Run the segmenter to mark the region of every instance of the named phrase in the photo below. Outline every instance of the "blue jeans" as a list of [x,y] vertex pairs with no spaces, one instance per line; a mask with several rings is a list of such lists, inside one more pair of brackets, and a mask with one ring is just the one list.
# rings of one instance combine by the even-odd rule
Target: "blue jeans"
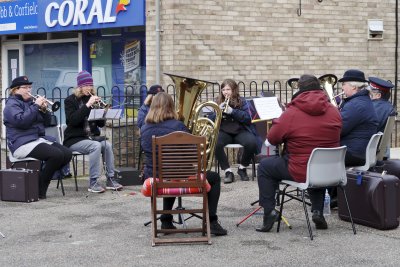
[[107,173],[106,174],[107,178],[114,178],[114,156],[111,144],[107,141],[102,141],[100,142],[87,139],[78,142],[70,146],[70,150],[76,151],[89,156],[89,174],[90,180],[97,180],[101,175],[101,165],[100,161],[102,158],[101,156],[103,155],[103,160],[105,161]]

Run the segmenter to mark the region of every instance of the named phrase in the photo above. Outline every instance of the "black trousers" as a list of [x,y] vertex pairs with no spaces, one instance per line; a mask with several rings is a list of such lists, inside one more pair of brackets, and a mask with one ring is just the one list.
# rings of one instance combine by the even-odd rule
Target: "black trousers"
[[[214,221],[218,219],[217,212],[217,208],[219,200],[221,188],[220,183],[221,183],[221,179],[218,173],[211,171],[207,171],[206,176],[207,181],[208,181],[211,186],[211,190],[207,193],[208,199],[208,204],[210,221]],[[172,210],[175,200],[175,198],[164,198],[163,201],[163,209],[166,210]],[[173,218],[171,214],[162,214],[161,217],[161,221],[172,221]]]
[[[287,157],[280,157],[276,156],[274,157],[266,158],[261,161],[258,167],[258,172],[259,200],[260,206],[264,207],[264,214],[268,214],[275,208],[276,204],[276,192],[279,188],[279,184],[281,180],[294,180],[290,174],[288,170],[288,162]],[[310,200],[312,204],[312,211],[315,210],[323,211],[323,207],[325,188],[320,188],[316,189],[307,189],[310,196]]]
[[39,193],[45,194],[48,186],[55,171],[61,169],[65,165],[69,163],[72,157],[72,153],[71,150],[64,146],[55,142],[51,145],[44,143],[42,143],[36,146],[27,156],[43,161],[46,163],[44,167],[40,172],[39,177]]
[[357,166],[363,166],[365,163],[366,158],[361,158],[354,155],[348,152],[346,152],[345,159],[345,165],[346,167]]
[[243,154],[241,159],[239,163],[245,166],[249,165],[254,155],[257,151],[257,145],[255,136],[250,132],[246,130],[242,130],[239,134],[234,135],[228,134],[222,131],[219,132],[218,138],[215,151],[215,156],[218,161],[220,165],[222,170],[226,170],[230,167],[228,159],[226,154],[224,150],[224,147],[229,144],[239,144],[243,146]]

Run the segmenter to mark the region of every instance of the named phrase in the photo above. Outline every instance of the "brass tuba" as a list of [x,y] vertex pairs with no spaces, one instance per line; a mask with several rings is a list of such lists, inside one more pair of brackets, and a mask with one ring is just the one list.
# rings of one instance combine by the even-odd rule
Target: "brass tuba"
[[322,88],[325,92],[328,97],[330,102],[335,106],[338,107],[338,105],[335,98],[336,97],[333,92],[333,88],[337,82],[337,78],[335,75],[331,74],[327,74],[320,76],[318,79],[320,82]]
[[[179,117],[184,123],[192,134],[200,136],[206,136],[207,142],[207,170],[211,169],[214,157],[215,148],[217,141],[222,116],[222,112],[217,103],[210,101],[202,103],[196,106],[197,103],[202,92],[211,82],[209,82],[171,74],[163,73],[172,79],[175,85],[175,89],[176,99],[175,104]],[[202,111],[206,107],[211,107],[216,113],[215,122],[206,117],[202,116],[201,117]]]
[[288,80],[287,83],[293,90],[298,90],[299,88],[298,84],[299,78],[292,78]]

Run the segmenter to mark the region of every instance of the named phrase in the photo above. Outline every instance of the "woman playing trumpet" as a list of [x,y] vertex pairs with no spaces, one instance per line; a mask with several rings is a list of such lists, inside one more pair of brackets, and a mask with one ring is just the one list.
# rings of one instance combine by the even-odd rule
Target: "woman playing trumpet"
[[6,127],[7,144],[13,156],[18,159],[27,157],[31,157],[46,162],[44,167],[39,174],[39,199],[45,199],[48,187],[55,171],[67,164],[71,160],[72,154],[69,149],[55,142],[53,138],[45,135],[45,127],[44,125],[45,117],[51,114],[42,112],[40,110],[47,107],[47,101],[43,96],[38,96],[33,100],[31,96],[32,84],[25,75],[14,79],[10,87],[10,95],[6,102],[4,110],[4,124]]
[[215,154],[216,158],[225,174],[224,183],[230,183],[234,181],[234,176],[229,164],[228,159],[223,148],[228,144],[232,144],[234,143],[243,145],[243,151],[238,170],[238,174],[243,181],[248,181],[249,179],[246,169],[254,155],[259,152],[259,149],[262,144],[258,144],[256,136],[257,136],[255,128],[252,124],[248,105],[246,99],[239,96],[238,84],[233,79],[226,79],[221,85],[221,90],[219,95],[216,100],[223,112],[223,117],[221,123],[220,130],[216,147]]
[[102,169],[100,163],[103,154],[106,167],[106,177],[107,175],[106,189],[113,190],[121,190],[122,186],[114,180],[114,156],[112,147],[110,143],[104,139],[99,139],[100,132],[99,127],[105,126],[105,119],[101,119],[88,121],[88,117],[95,104],[101,102],[101,98],[95,95],[95,91],[93,85],[93,79],[90,73],[86,71],[81,71],[77,77],[77,87],[72,95],[68,96],[65,100],[65,105],[66,121],[67,127],[64,133],[64,145],[76,151],[89,156],[89,174],[90,178],[88,192],[101,193],[106,190],[97,182],[100,177]]

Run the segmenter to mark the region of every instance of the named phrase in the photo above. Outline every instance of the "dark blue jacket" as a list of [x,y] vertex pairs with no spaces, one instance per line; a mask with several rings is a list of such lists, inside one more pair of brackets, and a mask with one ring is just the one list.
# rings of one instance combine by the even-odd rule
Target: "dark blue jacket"
[[145,123],[145,118],[147,115],[150,109],[150,106],[148,105],[143,104],[139,109],[138,112],[137,121],[137,125],[139,128],[140,129]]
[[[257,154],[261,152],[262,143],[263,143],[262,139],[257,133],[255,126],[252,122],[249,106],[247,100],[241,96],[241,100],[242,104],[240,108],[234,108],[233,107],[232,112],[229,116],[242,125],[246,130],[250,132],[255,136],[257,143]],[[210,119],[214,121],[217,114],[213,113],[210,115]]]
[[151,124],[147,123],[141,127],[141,145],[146,157],[146,162],[144,170],[144,178],[152,177],[153,166],[152,155],[152,136],[161,136],[177,131],[181,131],[188,132],[187,127],[181,121],[172,119],[173,120],[169,120],[159,123],[155,124]]
[[18,148],[23,145],[36,140],[41,137],[53,142],[56,140],[49,136],[45,136],[44,117],[48,115],[40,111],[38,106],[32,100],[24,101],[21,95],[12,95],[7,99],[3,114],[3,122],[6,127],[7,144],[12,154]]
[[383,134],[386,124],[387,120],[389,116],[394,116],[396,112],[390,102],[383,99],[374,99],[372,101],[378,120],[378,131],[381,131]]
[[347,152],[353,155],[360,157],[365,158],[366,148],[371,137],[371,136],[377,132],[378,122],[377,116],[368,92],[367,90],[362,90],[349,97],[344,99],[341,109],[342,122],[343,124],[341,134],[341,139],[340,143],[347,146]]

